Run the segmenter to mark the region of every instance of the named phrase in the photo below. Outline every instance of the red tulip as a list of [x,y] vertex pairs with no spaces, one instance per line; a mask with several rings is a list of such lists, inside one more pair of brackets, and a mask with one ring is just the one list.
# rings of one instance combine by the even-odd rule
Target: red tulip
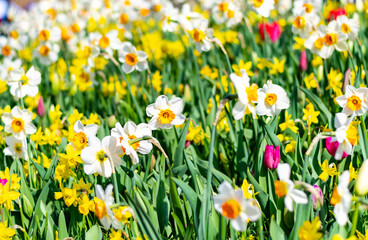
[[346,15],[346,13],[344,8],[336,8],[338,9],[331,10],[330,13],[330,19],[331,21],[333,17],[334,20],[336,20],[338,16],[342,15]]
[[[280,38],[281,34],[281,27],[276,21],[272,23],[265,23],[265,28],[268,35],[272,43],[276,41]],[[263,41],[264,39],[264,34],[263,23],[259,23],[258,28],[259,26],[259,33]]]

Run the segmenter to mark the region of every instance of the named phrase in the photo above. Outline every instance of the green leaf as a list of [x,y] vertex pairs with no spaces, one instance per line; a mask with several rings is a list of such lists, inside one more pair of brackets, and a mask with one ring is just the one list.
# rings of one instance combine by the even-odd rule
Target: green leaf
[[59,237],[61,239],[67,238],[69,237],[66,224],[65,217],[63,211],[61,211],[59,215],[58,225]]
[[102,232],[99,226],[98,225],[94,225],[93,227],[88,230],[86,234],[86,238],[84,239],[93,240],[101,240],[103,236],[102,233]]
[[191,119],[189,119],[185,125],[181,133],[179,140],[179,142],[174,155],[173,167],[175,167],[179,166],[183,164],[184,152],[186,137],[190,122],[191,122]]
[[280,240],[285,239],[283,240],[287,239],[285,234],[284,232],[281,228],[276,222],[274,218],[274,216],[272,216],[270,227],[270,235],[271,239]]

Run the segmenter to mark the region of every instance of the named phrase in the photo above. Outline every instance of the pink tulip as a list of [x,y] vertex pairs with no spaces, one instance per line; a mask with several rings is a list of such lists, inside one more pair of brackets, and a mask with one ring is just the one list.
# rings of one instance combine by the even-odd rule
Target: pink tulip
[[7,179],[0,179],[0,185],[1,183],[4,187],[5,185],[8,181]]
[[[335,156],[335,154],[339,146],[339,142],[337,141],[332,142],[332,137],[330,137],[326,139],[326,148],[329,153],[333,156]],[[343,152],[342,159],[346,158],[348,155],[347,153]]]
[[[318,185],[315,185],[313,186],[318,193],[323,203],[324,196],[323,198],[323,193],[321,189]],[[318,207],[319,207],[316,196],[314,195],[312,195],[313,206],[315,210],[317,206]]]
[[302,71],[306,71],[308,67],[307,56],[306,51],[304,50],[302,50],[300,58],[299,66],[299,70]]
[[45,109],[44,102],[42,97],[42,95],[39,99],[37,107],[37,112],[38,116],[43,117],[45,114]]
[[265,149],[264,158],[264,163],[265,167],[272,170],[277,168],[277,167],[280,162],[280,150],[279,146],[276,146],[276,149],[273,145],[269,145],[267,144]]

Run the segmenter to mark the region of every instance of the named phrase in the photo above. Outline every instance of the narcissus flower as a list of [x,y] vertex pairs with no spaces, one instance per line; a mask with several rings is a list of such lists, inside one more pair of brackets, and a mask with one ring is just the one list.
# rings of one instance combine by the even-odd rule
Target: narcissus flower
[[15,138],[20,139],[25,139],[27,134],[33,134],[37,131],[36,127],[32,124],[32,112],[28,112],[30,111],[26,109],[21,110],[18,106],[15,106],[11,111],[10,113],[3,113],[2,118],[2,120],[5,124],[5,131],[9,133],[12,133]]
[[360,88],[356,89],[355,87],[351,85],[347,85],[345,95],[340,96],[336,98],[336,101],[343,109],[342,113],[347,114],[345,115],[349,116],[354,113],[354,116],[360,116],[364,114],[368,109],[368,88]]
[[23,69],[23,68],[16,69],[10,72],[9,78],[7,82],[10,88],[10,93],[14,96],[18,98],[22,98],[26,96],[28,96],[35,97],[38,92],[38,86],[41,82],[41,74],[32,66],[27,72],[26,74]]
[[110,206],[114,204],[114,199],[112,193],[113,189],[113,185],[111,183],[107,186],[105,192],[101,186],[101,185],[97,184],[96,187],[96,196],[94,200],[95,202],[95,213],[98,218],[103,226],[107,229],[110,229],[111,225],[114,229],[119,229],[121,228],[121,224],[119,222],[115,217],[112,210],[111,211]]
[[277,170],[278,175],[280,180],[276,180],[274,183],[275,187],[275,193],[279,198],[284,197],[285,208],[286,207],[291,213],[293,210],[293,201],[298,204],[307,204],[308,202],[308,198],[306,194],[302,191],[295,188],[294,182],[290,180],[291,169],[288,163],[282,163],[278,165]]
[[142,123],[138,125],[131,121],[128,121],[123,128],[119,122],[116,123],[115,126],[111,131],[111,136],[117,138],[117,144],[119,148],[121,148],[123,153],[129,156],[132,160],[133,164],[139,164],[139,158],[137,152],[144,154],[148,154],[152,149],[152,143],[146,140],[142,140],[134,143],[132,145],[129,141],[146,136],[152,136],[152,131],[148,124]]
[[336,19],[338,26],[343,34],[347,35],[347,36],[349,40],[353,40],[357,39],[359,30],[360,28],[358,22],[354,19],[348,19],[345,15],[341,15],[336,18]]
[[320,240],[323,236],[323,235],[319,230],[321,226],[321,223],[318,216],[315,218],[314,218],[312,222],[308,221],[305,221],[298,231],[298,235],[300,240]]
[[86,174],[90,174],[97,173],[104,177],[110,177],[113,172],[115,167],[121,165],[122,161],[120,157],[121,151],[117,146],[117,139],[111,136],[107,136],[102,139],[102,143],[97,137],[89,137],[88,142],[89,140],[89,146],[83,149],[81,153],[81,158],[84,163],[84,170]]
[[219,187],[219,194],[214,197],[214,206],[217,211],[222,214],[225,218],[229,219],[233,228],[238,231],[245,231],[247,227],[247,220],[254,221],[258,220],[261,216],[261,212],[259,208],[250,200],[244,198],[243,190],[239,189],[235,191],[229,182],[223,182]]
[[71,142],[70,144],[75,148],[80,151],[88,145],[90,145],[88,141],[90,137],[95,137],[99,126],[95,124],[91,124],[86,126],[83,125],[80,120],[77,120],[74,125],[74,132],[75,132],[71,137]]
[[256,109],[255,109],[257,114],[260,115],[274,116],[278,114],[282,109],[286,109],[288,108],[290,104],[289,99],[284,89],[283,89],[279,86],[275,84],[273,84],[271,80],[267,80],[267,84],[264,84],[263,88],[257,90],[258,97]]
[[251,9],[261,16],[266,17],[266,18],[270,16],[270,11],[274,9],[275,8],[274,4],[275,4],[274,0],[251,0],[249,2]]
[[203,51],[209,51],[211,48],[211,44],[209,40],[211,37],[212,39],[213,32],[212,34],[212,29],[208,29],[208,20],[198,20],[193,23],[194,26],[192,32],[193,41],[194,41],[196,48],[197,51],[201,53]]
[[5,142],[7,143],[7,147],[4,150],[4,154],[10,156],[11,156],[14,158],[22,158],[27,160],[28,159],[27,148],[27,144],[26,139],[18,139],[12,136],[7,136],[9,137],[5,137]]
[[339,179],[339,184],[334,188],[330,201],[332,205],[334,205],[334,212],[337,223],[341,226],[344,226],[348,221],[348,214],[350,210],[350,208],[352,196],[348,188],[349,184],[349,171],[345,170],[342,174]]
[[250,111],[252,114],[253,118],[256,118],[256,112],[254,103],[256,103],[258,98],[257,92],[258,88],[259,87],[255,84],[250,85],[250,80],[245,70],[244,69],[240,69],[241,77],[234,73],[231,73],[230,78],[236,89],[238,96],[239,101],[236,103],[232,111],[232,113],[236,121],[237,120],[241,119],[244,117],[246,110]]
[[3,222],[0,222],[0,239],[4,240],[8,240],[12,239],[15,234],[16,234],[16,230],[13,228],[8,228],[7,225],[7,221]]
[[182,113],[184,106],[182,98],[174,97],[169,101],[166,95],[162,95],[156,98],[156,102],[148,105],[146,109],[146,113],[148,117],[152,117],[149,123],[148,123],[152,130],[154,130],[159,128],[164,129],[168,129],[172,128],[172,126],[176,125],[180,125],[184,122],[186,118]]
[[[351,117],[349,120],[347,117],[344,113],[337,113],[335,119],[335,128],[336,126],[335,136],[330,139],[328,138],[326,141],[326,147],[329,152],[336,160],[340,160],[347,156],[347,155],[351,155],[352,151],[352,144],[347,137],[347,133],[349,129],[349,126],[351,122]],[[330,144],[336,144],[337,141],[338,145],[333,146]]]
[[122,68],[125,73],[130,73],[136,69],[136,70],[141,71],[148,69],[148,64],[147,60],[148,56],[145,52],[140,50],[138,52],[136,49],[130,42],[125,42],[122,44],[122,48],[119,54],[119,61],[123,63],[123,64]]

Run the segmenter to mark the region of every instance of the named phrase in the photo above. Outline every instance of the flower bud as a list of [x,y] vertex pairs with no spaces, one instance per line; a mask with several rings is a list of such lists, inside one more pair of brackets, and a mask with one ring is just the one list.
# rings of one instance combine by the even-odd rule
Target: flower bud
[[4,179],[0,179],[0,185],[1,183],[4,187],[5,185],[8,181],[6,178]]
[[45,109],[44,102],[42,96],[40,96],[37,107],[37,112],[38,116],[43,117],[45,114]]
[[[323,203],[323,193],[321,189],[318,185],[315,185],[313,186],[314,188],[318,193],[320,198],[321,198],[321,199]],[[319,208],[320,207],[316,197],[315,195],[312,195],[313,207],[315,209]]]
[[275,42],[280,38],[281,32],[281,27],[276,20],[275,22],[271,23],[265,23],[265,26],[263,26],[263,23],[259,23],[258,27],[259,29],[259,33],[262,39],[263,41],[264,39],[264,27],[266,31],[268,36],[271,41],[271,42]]
[[300,58],[299,66],[299,70],[302,71],[306,71],[308,67],[307,56],[306,51],[304,50],[302,50]]
[[[337,150],[339,146],[339,142],[337,141],[332,142],[332,137],[330,137],[326,139],[326,148],[329,153],[334,157]],[[348,155],[347,153],[343,152],[342,158],[343,159],[347,157]],[[341,159],[337,159],[337,160],[341,160]]]
[[117,122],[117,120],[115,116],[113,115],[111,115],[107,120],[107,121],[109,128],[113,128]]
[[368,192],[368,183],[367,179],[368,173],[368,160],[365,160],[362,165],[359,171],[356,181],[355,185],[355,189],[357,194],[362,196],[367,194]]
[[272,145],[268,145],[267,143],[265,150],[264,157],[264,163],[265,167],[272,170],[276,169],[278,165],[280,162],[280,149],[278,145],[276,148]]
[[318,67],[317,76],[318,81],[320,81],[324,79],[324,72],[323,65],[321,65]]
[[191,90],[188,84],[186,84],[184,88],[184,96],[186,101],[189,102],[191,101]]

